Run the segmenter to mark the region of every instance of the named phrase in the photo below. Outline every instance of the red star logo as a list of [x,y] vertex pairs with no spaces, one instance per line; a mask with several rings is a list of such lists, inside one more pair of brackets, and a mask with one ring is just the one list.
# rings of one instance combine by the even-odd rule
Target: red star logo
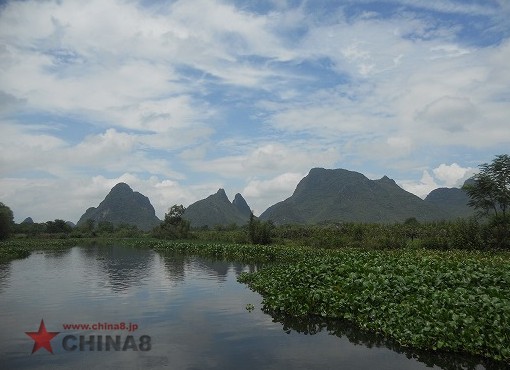
[[26,332],[26,334],[32,338],[35,342],[33,347],[32,354],[37,351],[41,348],[45,348],[48,351],[53,354],[52,348],[50,342],[55,336],[59,334],[59,332],[47,332],[45,325],[42,319],[40,325],[38,332]]

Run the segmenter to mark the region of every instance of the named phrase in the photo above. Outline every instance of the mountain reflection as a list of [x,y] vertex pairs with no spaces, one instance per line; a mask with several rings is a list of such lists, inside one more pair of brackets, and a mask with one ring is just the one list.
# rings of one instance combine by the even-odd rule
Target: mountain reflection
[[8,278],[9,280],[11,265],[10,267],[10,262],[8,262],[2,263],[4,262],[0,263],[0,292],[2,292],[4,288],[8,283]]
[[140,285],[142,280],[149,275],[151,267],[154,262],[154,253],[149,250],[142,250],[112,245],[108,246],[95,245],[85,248],[78,249],[84,256],[83,261],[87,264],[96,263],[97,269],[99,269],[98,274],[107,277],[108,285],[115,292],[121,292],[126,290],[130,287]]
[[347,338],[350,343],[357,345],[363,345],[368,348],[379,347],[384,347],[405,355],[408,359],[414,359],[425,364],[429,367],[436,366],[446,370],[471,370],[479,369],[481,364],[486,370],[499,370],[508,369],[508,365],[504,363],[466,354],[460,354],[437,351],[430,351],[414,349],[402,346],[392,340],[378,334],[362,330],[351,323],[343,320],[325,320],[320,317],[311,317],[297,318],[273,312],[266,312],[273,318],[273,322],[281,323],[285,332],[289,334],[293,331],[307,335],[314,335],[326,330],[328,334]]
[[201,259],[197,259],[193,257],[176,254],[162,254],[161,257],[165,266],[169,279],[173,281],[183,281],[186,275],[195,272],[205,273],[209,278],[213,278],[221,282],[226,280],[231,264],[226,262]]
[[180,282],[184,281],[186,268],[186,265],[188,265],[191,257],[187,257],[180,255],[170,255],[162,254],[161,257],[167,274],[167,278],[172,281]]
[[205,273],[209,278],[213,278],[219,282],[226,282],[229,273],[232,272],[237,275],[244,271],[253,272],[257,270],[256,266],[247,265],[242,263],[230,262],[218,260],[199,258],[171,253],[160,253],[160,257],[166,269],[167,273],[169,279],[175,281],[183,281],[186,275],[195,272]]

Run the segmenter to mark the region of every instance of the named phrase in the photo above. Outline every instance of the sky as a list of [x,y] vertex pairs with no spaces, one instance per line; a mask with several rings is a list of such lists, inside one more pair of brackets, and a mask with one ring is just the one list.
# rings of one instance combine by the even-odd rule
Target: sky
[[405,189],[423,198],[434,188],[459,186],[483,164],[492,161],[496,155],[510,152],[510,1],[504,0],[336,0],[183,0],[167,1],[145,0],[27,0],[0,2],[0,201],[12,208],[17,223],[30,216],[38,223],[59,218],[76,222],[89,206],[97,206],[116,183],[123,182],[150,198],[160,219],[174,203],[186,206],[223,188],[231,200],[239,191],[257,215],[292,194],[298,182],[314,167],[349,169],[375,179],[387,175]]

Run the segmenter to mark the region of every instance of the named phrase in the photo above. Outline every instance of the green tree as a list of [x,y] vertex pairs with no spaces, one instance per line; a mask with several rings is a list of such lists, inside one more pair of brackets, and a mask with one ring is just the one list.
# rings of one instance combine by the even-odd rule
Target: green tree
[[85,221],[85,222],[82,227],[84,230],[88,232],[92,232],[94,229],[95,225],[95,221],[93,219],[89,218]]
[[68,233],[72,231],[72,228],[64,220],[60,219],[55,219],[54,221],[50,221],[46,222],[46,231],[49,233]]
[[0,202],[0,239],[6,239],[12,234],[14,226],[14,222],[13,213],[11,209],[7,206]]
[[186,208],[182,205],[174,205],[169,209],[169,213],[165,214],[165,220],[163,221],[167,222],[172,225],[179,225],[183,220],[183,216],[185,212]]
[[496,244],[500,247],[507,247],[510,225],[510,155],[497,155],[495,159],[490,163],[485,163],[479,166],[480,172],[474,176],[473,182],[464,186],[463,188],[470,198],[469,205],[477,210],[479,214],[489,217],[489,226],[492,230]]
[[164,238],[173,239],[185,239],[190,237],[190,221],[183,218],[184,213],[186,209],[183,205],[173,205],[165,215],[165,219],[159,226],[155,228],[154,232],[155,236]]
[[404,228],[406,236],[413,241],[418,235],[418,230],[420,226],[420,224],[418,220],[414,217],[410,217],[405,220],[404,224]]
[[272,239],[272,234],[274,227],[273,223],[270,221],[262,221],[258,219],[251,213],[250,218],[248,225],[248,238],[252,244],[259,244],[266,245],[271,243]]
[[[97,228],[99,233],[106,234],[112,234],[114,231],[114,226],[112,222],[106,221],[100,221]],[[91,219],[87,220],[88,221]]]
[[46,224],[44,223],[27,223],[23,222],[19,224],[15,224],[14,229],[14,233],[19,234],[23,234],[27,235],[32,236],[38,235],[44,233],[46,230]]
[[114,229],[114,233],[116,237],[125,238],[131,238],[138,237],[142,235],[142,231],[138,229],[139,228],[135,225],[126,223],[122,223],[117,225]]

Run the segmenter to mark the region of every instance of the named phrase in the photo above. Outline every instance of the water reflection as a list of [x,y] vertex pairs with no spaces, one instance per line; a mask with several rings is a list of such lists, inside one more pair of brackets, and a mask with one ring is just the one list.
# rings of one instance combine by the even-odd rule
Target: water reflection
[[175,281],[180,282],[184,281],[185,275],[185,267],[189,262],[189,257],[182,256],[176,255],[162,255],[161,258],[165,268],[167,278],[171,281]]
[[[261,296],[235,280],[242,271],[257,271],[257,266],[177,255],[168,255],[128,247],[92,245],[73,248],[66,251],[35,253],[26,259],[0,266],[0,369],[7,368],[79,368],[96,369],[110,368],[233,369],[323,369],[327,368],[409,370],[425,369],[429,367],[449,369],[474,369],[480,361],[488,369],[504,368],[464,356],[436,353],[428,353],[410,350],[341,322],[326,322],[319,318],[296,320],[285,316],[265,313],[261,308]],[[141,334],[151,335],[153,346],[150,352],[132,351],[82,351],[67,352],[61,343],[66,331],[61,324],[69,323],[118,322],[127,321],[139,324],[140,331],[134,334],[137,339]],[[48,330],[61,332],[52,343],[55,355],[51,355],[43,350],[31,355],[33,343],[24,332],[36,330],[43,317]],[[90,335],[90,331],[72,331],[76,335]],[[247,304],[253,304],[255,309],[250,311],[246,309]],[[105,334],[127,334],[116,332],[101,332]]]
[[229,269],[230,265],[222,261],[201,260],[200,263],[199,268],[206,272],[207,274],[216,278],[218,282],[225,282]]
[[205,272],[207,277],[215,278],[219,282],[225,282],[229,273],[232,269],[236,276],[243,272],[252,272],[257,271],[258,266],[252,265],[246,265],[242,263],[229,262],[217,260],[198,258],[171,253],[161,253],[160,255],[166,270],[168,278],[172,281],[183,281],[185,278],[186,272],[197,271],[201,274]]
[[154,262],[154,255],[151,251],[137,250],[127,247],[121,247],[113,245],[108,246],[97,245],[93,245],[78,249],[83,256],[82,259],[85,264],[93,266],[100,270],[99,273],[107,278],[105,285],[111,288],[113,292],[119,292],[126,291],[129,287],[140,285],[143,279],[147,277]]
[[5,285],[6,287],[8,279],[8,278],[10,274],[10,262],[0,262],[0,294],[3,290]]
[[51,250],[53,249],[45,250],[43,254],[44,254],[45,259],[52,261],[56,259],[63,258],[67,255],[71,253],[71,249],[70,248],[67,248],[63,249],[59,249]]
[[278,313],[265,311],[272,316],[273,321],[283,325],[283,331],[289,334],[293,331],[307,335],[314,335],[324,331],[331,335],[348,338],[349,342],[355,345],[362,345],[370,349],[375,347],[378,348],[385,347],[400,354],[404,354],[407,358],[416,360],[424,364],[428,367],[436,366],[446,370],[463,370],[480,369],[481,366],[488,370],[501,370],[508,369],[508,365],[500,362],[498,362],[467,354],[457,354],[449,352],[417,350],[402,346],[394,341],[372,332],[362,330],[347,321],[341,320],[326,320],[320,317],[310,317],[300,318],[292,317]]

